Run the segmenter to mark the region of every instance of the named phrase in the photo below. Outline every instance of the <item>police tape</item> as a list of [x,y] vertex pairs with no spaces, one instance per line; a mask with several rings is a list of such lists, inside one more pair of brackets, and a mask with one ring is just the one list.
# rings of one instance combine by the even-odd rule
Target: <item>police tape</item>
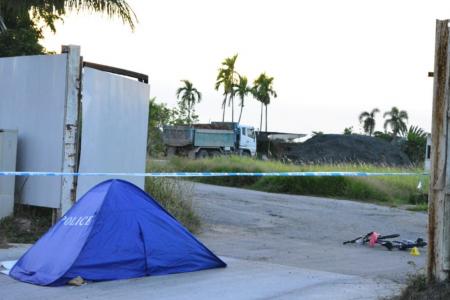
[[37,176],[51,177],[60,176],[97,176],[120,177],[250,177],[248,176],[255,177],[362,177],[385,176],[426,176],[430,174],[425,172],[421,173],[405,172],[395,172],[391,173],[385,172],[316,172],[240,172],[161,172],[145,173],[103,172],[83,172],[79,173],[57,172],[18,172],[0,171],[0,176],[22,176],[26,177]]

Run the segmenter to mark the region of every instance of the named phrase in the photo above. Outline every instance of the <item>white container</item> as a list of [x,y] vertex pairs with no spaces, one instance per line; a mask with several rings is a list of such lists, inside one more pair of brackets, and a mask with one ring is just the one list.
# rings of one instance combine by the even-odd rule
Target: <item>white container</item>
[[[4,130],[0,129],[0,171],[15,171],[16,169],[17,138],[17,130]],[[14,202],[15,180],[15,176],[0,176],[0,219],[12,215],[14,210]]]

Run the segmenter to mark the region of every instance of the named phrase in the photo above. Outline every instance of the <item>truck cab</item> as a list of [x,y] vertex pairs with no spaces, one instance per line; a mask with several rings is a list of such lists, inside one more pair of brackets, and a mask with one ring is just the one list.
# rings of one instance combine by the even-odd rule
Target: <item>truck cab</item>
[[239,131],[239,145],[240,153],[243,155],[255,156],[256,154],[256,136],[254,128],[255,127],[243,125],[238,125]]

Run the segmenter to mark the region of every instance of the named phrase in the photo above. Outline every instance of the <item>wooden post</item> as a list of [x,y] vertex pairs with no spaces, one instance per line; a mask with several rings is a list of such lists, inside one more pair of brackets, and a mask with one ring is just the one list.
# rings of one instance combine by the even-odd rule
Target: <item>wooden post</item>
[[[78,167],[78,144],[79,104],[79,99],[81,82],[80,73],[81,75],[80,56],[80,47],[71,45],[69,46],[63,46],[62,51],[63,53],[67,53],[67,79],[64,128],[64,143],[63,168],[62,172],[72,173],[77,171]],[[58,217],[60,217],[71,208],[76,199],[76,179],[72,176],[62,176],[62,188],[60,208],[58,212]]]
[[436,280],[441,281],[448,279],[449,264],[450,222],[450,167],[450,156],[448,152],[450,149],[450,144],[448,140],[449,124],[448,120],[449,96],[449,35],[448,20],[441,21],[437,19],[436,26],[435,63],[434,70],[433,104],[432,117],[432,136],[431,159],[430,181],[429,194],[429,218],[428,241],[429,239],[427,274],[430,281]]

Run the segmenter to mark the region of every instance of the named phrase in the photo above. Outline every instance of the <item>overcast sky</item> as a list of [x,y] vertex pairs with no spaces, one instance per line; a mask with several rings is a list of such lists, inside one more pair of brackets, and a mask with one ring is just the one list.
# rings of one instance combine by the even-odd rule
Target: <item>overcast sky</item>
[[[175,92],[182,79],[190,79],[203,94],[203,101],[196,107],[202,122],[221,120],[222,94],[214,90],[215,79],[222,60],[238,52],[237,70],[253,81],[262,71],[274,77],[274,86],[279,96],[269,106],[269,130],[274,131],[305,133],[320,131],[327,133],[342,133],[345,127],[353,126],[356,132],[362,130],[357,118],[362,111],[378,108],[383,112],[377,115],[377,130],[382,130],[383,121],[382,114],[393,106],[407,111],[410,117],[409,124],[419,126],[429,131],[431,127],[432,79],[427,77],[427,72],[433,70],[434,52],[435,20],[450,18],[450,1],[410,1],[314,0],[309,1],[265,0],[188,0],[168,0],[162,1],[128,0],[140,20],[134,33],[119,21],[85,13],[69,15],[57,28],[57,34],[47,33],[43,43],[48,49],[59,51],[62,44],[80,44],[84,60],[133,70],[149,74],[152,95],[171,106],[176,104]],[[244,109],[242,122],[259,128],[259,104],[249,96]],[[230,119],[231,110],[227,110],[226,120]]]

